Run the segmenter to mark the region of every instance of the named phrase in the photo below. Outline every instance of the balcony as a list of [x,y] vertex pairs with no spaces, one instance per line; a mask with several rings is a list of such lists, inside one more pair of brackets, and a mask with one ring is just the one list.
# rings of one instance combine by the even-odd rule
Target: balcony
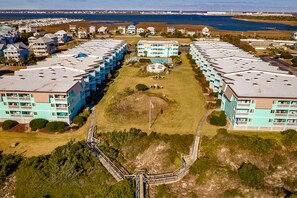
[[14,109],[19,109],[19,106],[17,105],[9,105],[9,108]]
[[66,101],[67,98],[65,97],[66,98],[62,97],[58,97],[60,98],[55,98],[55,101]]
[[287,125],[292,125],[290,126],[294,125],[297,125],[297,122],[293,123],[295,122],[290,122],[292,123],[288,122]]
[[66,106],[57,106],[56,109],[59,110],[63,110],[68,111],[68,107]]
[[286,122],[275,122],[272,124],[277,125],[285,125]]
[[11,114],[11,117],[21,117],[21,114]]
[[239,125],[247,124],[247,121],[237,121],[236,124]]
[[33,117],[33,115],[31,114],[22,114],[22,117]]
[[62,116],[60,115],[56,117],[59,119],[68,119],[70,117],[66,116]]
[[274,115],[281,117],[286,117],[287,115],[287,113],[277,113]]
[[7,96],[7,99],[10,100],[17,100],[19,98],[16,96]]
[[285,108],[286,107],[290,107],[290,104],[289,104],[283,103],[285,104],[277,104],[277,107]]

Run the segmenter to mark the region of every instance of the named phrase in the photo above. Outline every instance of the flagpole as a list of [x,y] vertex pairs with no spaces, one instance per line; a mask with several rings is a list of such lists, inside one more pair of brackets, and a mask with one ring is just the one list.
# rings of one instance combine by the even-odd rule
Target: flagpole
[[151,99],[149,102],[149,130],[151,130]]

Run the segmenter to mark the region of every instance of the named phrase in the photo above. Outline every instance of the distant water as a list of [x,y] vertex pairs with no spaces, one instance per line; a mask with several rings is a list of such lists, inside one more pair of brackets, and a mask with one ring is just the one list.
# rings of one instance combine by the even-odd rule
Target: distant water
[[141,22],[164,22],[170,24],[183,24],[200,25],[204,25],[211,26],[217,29],[223,30],[238,31],[246,31],[269,30],[273,29],[280,30],[297,31],[297,26],[292,26],[281,24],[270,23],[252,22],[236,20],[231,17],[227,16],[213,16],[191,15],[139,15],[107,14],[0,14],[0,19],[26,19],[41,18],[58,17],[73,18],[89,20],[104,21],[108,21],[108,23],[112,23],[112,21],[119,22],[131,22],[134,24]]

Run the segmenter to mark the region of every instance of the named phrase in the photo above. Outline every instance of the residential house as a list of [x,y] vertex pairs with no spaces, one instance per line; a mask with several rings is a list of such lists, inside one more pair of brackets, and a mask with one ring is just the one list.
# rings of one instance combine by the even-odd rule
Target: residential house
[[297,40],[297,32],[295,32],[292,34],[292,38],[295,40]]
[[62,30],[59,31],[58,31],[54,34],[58,39],[58,43],[60,44],[64,44],[68,42],[69,40],[68,36],[66,31]]
[[147,30],[148,31],[150,35],[155,35],[156,33],[155,28],[153,27],[148,27]]
[[69,25],[69,30],[72,32],[76,32],[77,28],[77,26],[75,25]]
[[175,28],[173,27],[167,27],[167,33],[174,33],[175,32]]
[[1,25],[3,26],[0,26],[0,43],[10,44],[15,43],[19,36],[18,31],[17,32],[16,28],[9,26],[5,25]]
[[186,33],[186,29],[184,28],[180,29],[177,29],[178,32],[181,32],[181,34],[185,34]]
[[137,45],[138,56],[155,57],[165,57],[178,56],[179,46],[177,41],[154,41],[140,40]]
[[138,35],[145,32],[146,31],[142,28],[137,28],[137,35]]
[[4,49],[4,57],[7,59],[13,59],[18,62],[20,59],[21,57],[25,62],[27,59],[27,57],[29,53],[28,47],[23,43],[21,42],[17,42],[19,43],[9,44],[8,44],[6,49]]
[[32,44],[38,39],[34,36],[32,36],[28,38],[28,39],[29,49],[31,45],[32,47]]
[[122,34],[126,34],[126,27],[124,26],[118,26],[117,30]]
[[126,34],[136,34],[136,26],[134,25],[130,25],[127,27]]
[[88,38],[89,34],[88,36],[88,30],[87,29],[83,27],[79,27],[78,30],[78,38],[83,39],[84,39]]
[[207,37],[210,36],[210,32],[208,28],[206,27],[205,26],[202,30],[201,34],[203,34],[201,35]]
[[108,28],[105,26],[100,26],[102,27],[98,28],[98,33],[103,34],[107,34],[108,32]]
[[55,53],[56,49],[56,46],[54,40],[53,40],[48,37],[44,36],[39,38],[33,42],[32,46],[30,46],[34,53],[37,57],[44,57],[49,55]]
[[196,35],[196,32],[194,31],[188,31],[187,34],[188,36],[192,36]]
[[58,46],[59,42],[59,41],[58,37],[54,34],[50,33],[46,34],[44,36],[53,40],[54,41],[54,45],[57,46]]
[[19,24],[18,29],[19,32],[22,33],[37,32],[37,27],[33,25],[29,24]]
[[90,26],[89,28],[89,32],[92,33],[96,33],[96,27],[94,26]]

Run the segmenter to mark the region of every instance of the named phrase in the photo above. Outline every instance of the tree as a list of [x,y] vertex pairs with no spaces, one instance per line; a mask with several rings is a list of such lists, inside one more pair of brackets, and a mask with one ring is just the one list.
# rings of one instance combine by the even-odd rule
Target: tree
[[51,132],[64,132],[65,130],[65,123],[63,122],[58,121],[54,121],[52,122],[48,122],[46,125],[46,129],[50,131]]
[[290,53],[286,52],[283,53],[282,52],[280,57],[284,59],[292,59],[293,57]]
[[297,67],[297,57],[294,57],[291,61],[294,67]]
[[37,59],[35,54],[32,52],[30,52],[27,59],[28,59],[28,63],[29,65],[33,65],[37,63]]
[[223,111],[219,112],[214,112],[210,115],[209,120],[212,125],[219,126],[225,126],[227,124],[225,112]]
[[6,62],[5,57],[4,56],[0,56],[0,64],[5,64]]
[[11,58],[9,58],[7,62],[8,62],[9,66],[15,66],[16,64],[16,60]]
[[18,65],[21,66],[25,65],[25,60],[23,58],[19,58]]

